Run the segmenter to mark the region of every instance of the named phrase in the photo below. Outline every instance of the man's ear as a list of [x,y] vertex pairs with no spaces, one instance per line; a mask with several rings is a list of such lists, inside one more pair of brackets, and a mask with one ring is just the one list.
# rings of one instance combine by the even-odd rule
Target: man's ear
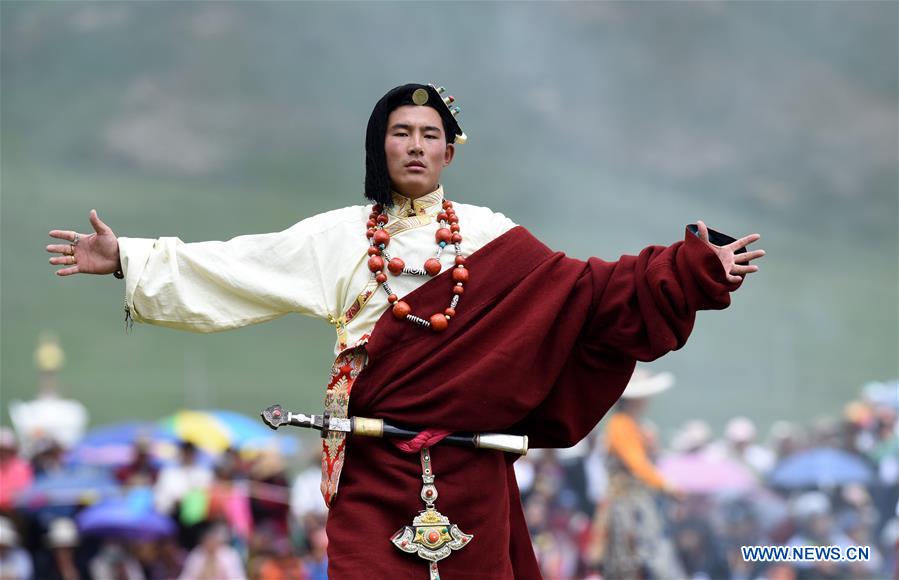
[[455,145],[452,143],[448,143],[446,146],[444,158],[444,167],[450,165],[454,157],[455,149]]

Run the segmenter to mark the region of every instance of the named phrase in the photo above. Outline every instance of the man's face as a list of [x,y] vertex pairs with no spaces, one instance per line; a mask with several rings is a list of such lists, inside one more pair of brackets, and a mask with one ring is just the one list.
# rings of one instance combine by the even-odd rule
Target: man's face
[[393,189],[404,196],[415,199],[431,192],[437,188],[442,169],[451,163],[454,153],[454,144],[447,143],[440,114],[433,108],[426,106],[407,105],[399,107],[389,114],[385,142],[385,149],[388,171]]

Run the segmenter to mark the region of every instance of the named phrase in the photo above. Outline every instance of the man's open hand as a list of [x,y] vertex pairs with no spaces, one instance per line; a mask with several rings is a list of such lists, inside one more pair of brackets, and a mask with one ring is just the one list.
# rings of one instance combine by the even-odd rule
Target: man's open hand
[[751,234],[724,246],[718,246],[709,242],[709,235],[707,226],[698,219],[697,224],[699,238],[713,250],[721,262],[727,275],[727,280],[732,283],[740,282],[745,274],[758,271],[758,265],[745,265],[752,260],[763,257],[766,251],[759,249],[738,254],[734,252],[761,238],[759,234]]
[[111,229],[99,219],[96,210],[90,210],[89,219],[95,233],[89,234],[83,234],[65,230],[52,230],[48,233],[51,237],[68,241],[68,244],[53,244],[45,246],[48,252],[62,255],[48,259],[50,264],[71,266],[55,271],[58,276],[67,276],[78,273],[103,275],[113,273],[121,269],[117,238]]

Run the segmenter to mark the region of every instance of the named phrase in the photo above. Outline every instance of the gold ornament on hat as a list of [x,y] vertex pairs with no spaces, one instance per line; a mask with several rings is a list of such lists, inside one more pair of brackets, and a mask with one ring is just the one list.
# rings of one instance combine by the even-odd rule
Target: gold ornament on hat
[[413,102],[417,105],[424,105],[428,102],[429,98],[428,91],[423,88],[417,88],[413,93],[412,98]]

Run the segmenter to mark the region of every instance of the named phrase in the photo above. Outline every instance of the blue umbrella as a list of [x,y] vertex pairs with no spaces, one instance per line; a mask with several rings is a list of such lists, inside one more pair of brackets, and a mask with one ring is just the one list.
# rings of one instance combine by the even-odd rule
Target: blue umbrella
[[76,516],[76,522],[81,532],[90,535],[114,536],[118,538],[137,539],[150,539],[174,534],[177,527],[172,519],[153,511],[151,491],[147,488],[135,490],[127,497],[107,501],[84,510]]
[[67,455],[67,461],[78,464],[97,465],[122,465],[129,462],[133,456],[133,447],[135,442],[140,439],[148,439],[153,442],[166,441],[170,442],[175,440],[174,436],[168,433],[155,422],[131,421],[102,426],[88,432]]
[[816,448],[810,450],[799,452],[787,457],[780,462],[772,472],[769,481],[775,487],[790,489],[812,487],[827,487],[855,483],[869,483],[873,477],[872,470],[864,460],[848,452],[832,448]]
[[103,470],[88,468],[66,470],[37,478],[31,486],[17,497],[16,503],[20,506],[33,509],[38,509],[51,506],[73,506],[86,503],[92,503],[100,499],[117,494],[119,490],[119,484],[109,473]]
[[155,440],[168,437],[156,422],[140,421],[128,421],[101,426],[87,432],[78,443],[91,446],[99,446],[111,444],[132,443],[141,437]]

